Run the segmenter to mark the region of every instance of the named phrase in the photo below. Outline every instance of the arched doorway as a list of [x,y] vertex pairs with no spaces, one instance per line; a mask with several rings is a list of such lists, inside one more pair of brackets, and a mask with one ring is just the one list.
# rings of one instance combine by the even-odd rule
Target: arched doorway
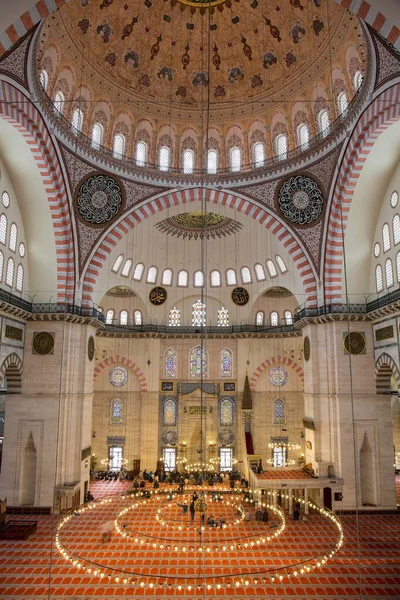
[[324,487],[323,490],[323,503],[324,507],[330,510],[332,510],[332,489],[329,487]]

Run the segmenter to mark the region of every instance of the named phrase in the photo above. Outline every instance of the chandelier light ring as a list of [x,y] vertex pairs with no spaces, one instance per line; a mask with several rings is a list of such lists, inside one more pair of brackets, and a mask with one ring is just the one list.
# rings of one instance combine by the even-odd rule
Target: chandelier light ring
[[[57,527],[55,542],[58,550],[65,560],[69,562],[78,569],[105,581],[134,587],[152,589],[175,588],[180,591],[203,590],[217,590],[223,588],[243,589],[250,584],[279,582],[309,573],[325,565],[343,545],[343,528],[337,515],[327,509],[320,507],[310,500],[306,501],[301,498],[295,498],[296,502],[306,505],[322,517],[336,532],[335,540],[330,544],[328,549],[320,553],[281,567],[262,568],[255,571],[229,575],[202,575],[198,578],[191,576],[183,576],[163,574],[162,576],[142,574],[137,572],[108,566],[89,560],[77,553],[70,550],[63,540],[63,529],[70,524],[74,530],[74,519],[84,516],[86,512],[92,513],[96,510],[104,510],[109,517],[112,502],[121,502],[121,497],[113,497],[91,502],[76,510],[72,510],[62,518]],[[208,545],[204,545],[197,550],[203,553],[209,553],[213,549]],[[235,547],[251,549],[254,543],[244,543]],[[152,542],[151,547],[156,548],[165,548],[165,545]],[[230,545],[224,546],[220,542],[216,548],[230,549]],[[195,549],[184,546],[181,551],[187,552]],[[142,546],[145,542],[139,539],[136,543]],[[274,506],[262,505],[271,510]],[[155,494],[167,492],[156,490]],[[275,506],[275,508],[283,514],[282,510]],[[180,551],[178,547],[172,550]],[[290,496],[283,494],[284,498]]]

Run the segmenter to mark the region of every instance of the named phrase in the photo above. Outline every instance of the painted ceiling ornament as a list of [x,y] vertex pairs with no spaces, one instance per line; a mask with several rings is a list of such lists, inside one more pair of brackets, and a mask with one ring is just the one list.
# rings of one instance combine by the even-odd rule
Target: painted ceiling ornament
[[309,225],[316,221],[321,216],[324,206],[324,200],[322,191],[318,183],[313,179],[306,175],[292,176],[285,180],[278,190],[277,201],[278,207],[280,211],[287,220],[298,225]]
[[275,386],[278,387],[284,386],[287,383],[288,379],[288,374],[286,370],[281,366],[276,366],[271,369],[268,376],[270,383]]
[[205,9],[203,8],[214,7],[223,3],[227,0],[178,0],[180,3],[191,7]]
[[136,296],[135,292],[128,287],[126,286],[114,286],[106,292],[107,297],[108,296],[124,298],[131,297],[136,297]]
[[126,384],[126,383],[128,379],[128,373],[126,369],[121,366],[117,366],[110,369],[109,374],[109,380],[112,385],[116,387],[120,387]]
[[195,240],[200,239],[214,239],[228,236],[236,233],[242,229],[242,224],[228,217],[210,212],[203,213],[202,211],[194,211],[186,213],[179,214],[173,217],[167,218],[155,225],[155,228],[163,233],[184,239],[186,238]]
[[124,191],[122,186],[114,177],[102,173],[98,173],[85,178],[77,187],[76,200],[77,209],[81,217],[87,222],[96,225],[106,223],[113,219],[120,211],[124,197]]
[[162,433],[161,437],[163,444],[168,445],[175,446],[177,442],[177,434],[176,430],[170,429],[171,430],[166,430]]

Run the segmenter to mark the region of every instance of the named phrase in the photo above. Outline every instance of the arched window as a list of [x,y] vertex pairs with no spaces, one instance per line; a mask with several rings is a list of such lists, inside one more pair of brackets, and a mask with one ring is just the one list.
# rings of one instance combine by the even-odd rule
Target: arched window
[[192,326],[206,326],[206,305],[201,300],[197,300],[192,307]]
[[100,147],[102,143],[104,135],[104,130],[103,126],[99,123],[94,123],[92,127],[91,137],[92,143],[92,147],[98,150]]
[[168,171],[170,167],[171,159],[171,151],[169,147],[165,146],[161,146],[159,150],[159,169],[162,171]]
[[20,263],[17,268],[16,281],[16,290],[20,292],[22,292],[23,287],[23,283],[24,273],[23,267]]
[[46,91],[48,86],[49,81],[49,77],[47,71],[44,69],[43,68],[40,72],[39,76],[39,80],[42,87],[44,91]]
[[227,285],[235,285],[237,284],[237,280],[236,273],[234,269],[228,269],[226,272],[226,277]]
[[383,289],[383,276],[382,269],[381,265],[377,265],[376,268],[375,272],[376,286],[377,292],[381,292]]
[[137,166],[145,166],[145,165],[147,161],[147,144],[142,141],[138,141],[136,145],[136,162]]
[[392,192],[390,199],[390,204],[392,208],[395,208],[397,205],[399,199],[399,195],[397,191],[396,190]]
[[194,287],[202,287],[204,284],[204,275],[202,271],[196,271],[194,274]]
[[271,327],[275,327],[278,326],[279,322],[279,317],[277,312],[276,311],[272,311],[270,315],[270,323]]
[[13,286],[14,272],[14,260],[10,257],[8,260],[7,265],[6,280],[6,284],[10,286],[11,287]]
[[137,326],[142,325],[143,320],[142,319],[142,314],[140,310],[135,310],[134,313],[134,324]]
[[354,76],[354,87],[357,92],[359,90],[361,86],[363,81],[363,77],[361,71],[357,71]]
[[329,120],[329,115],[327,110],[325,109],[324,109],[319,112],[318,117],[318,122],[319,132],[323,134],[324,136],[327,135],[330,123]]
[[71,121],[72,127],[74,128],[75,132],[79,132],[82,130],[83,122],[83,114],[81,110],[77,108],[77,109],[74,110]]
[[9,249],[14,252],[16,251],[17,243],[17,239],[18,231],[16,223],[12,223],[10,229],[9,245]]
[[0,250],[0,282],[3,281],[3,276],[4,260],[4,256],[2,252]]
[[[176,426],[176,403],[173,398],[168,398],[164,401],[163,410],[163,426]],[[166,375],[166,377],[173,377],[170,375]]]
[[157,267],[153,266],[151,266],[148,270],[146,282],[149,283],[156,283],[158,271]]
[[172,281],[173,273],[171,269],[165,269],[162,274],[162,284],[168,286],[172,285]]
[[228,348],[222,348],[220,355],[220,367],[221,377],[225,378],[230,378],[233,376],[232,361],[233,356],[232,351]]
[[208,356],[207,351],[199,346],[197,346],[191,350],[189,360],[189,376],[192,378],[196,378],[207,377],[208,371]]
[[293,323],[293,317],[291,311],[287,310],[285,311],[284,312],[284,316],[286,325],[292,325]]
[[271,278],[275,277],[278,274],[275,266],[272,260],[268,259],[267,261],[266,259],[266,264],[269,274]]
[[113,309],[109,309],[106,314],[106,324],[112,324],[114,319],[114,311]]
[[393,269],[392,260],[388,258],[385,263],[386,284],[387,288],[391,287],[394,283]]
[[[7,191],[3,191],[2,196],[2,202],[4,207],[7,208],[10,206],[10,197]],[[394,193],[396,193],[395,191]],[[393,197],[393,194],[392,195]]]
[[138,263],[135,267],[133,275],[133,279],[137,281],[141,281],[144,271],[144,264],[142,263]]
[[242,267],[241,270],[241,276],[242,282],[243,284],[247,284],[252,282],[251,273],[250,269],[247,267]]
[[120,315],[120,320],[119,318],[120,324],[121,325],[127,325],[128,323],[128,312],[125,310],[121,310]]
[[261,264],[257,263],[259,264],[255,264],[254,268],[256,276],[257,281],[264,281],[266,278],[264,268]]
[[265,152],[264,145],[262,142],[258,142],[254,144],[253,149],[253,161],[255,165],[256,168],[262,167],[264,165],[265,157]]
[[118,272],[121,265],[124,257],[123,254],[120,254],[115,261],[115,262],[112,268],[112,271],[116,273]]
[[298,137],[298,142],[302,149],[306,149],[308,147],[309,143],[309,128],[307,124],[303,123],[301,124],[300,124],[297,131]]
[[283,260],[279,255],[275,255],[275,258],[279,268],[282,274],[286,273],[288,269],[287,268]]
[[229,311],[225,307],[221,307],[217,312],[217,325],[220,327],[225,327],[229,326]]
[[348,100],[347,96],[345,92],[341,92],[338,96],[337,100],[338,102],[339,113],[342,114],[346,112],[348,108]]
[[116,398],[112,400],[111,407],[111,424],[116,425],[122,424],[123,422],[123,400],[118,398]]
[[132,267],[133,262],[131,259],[127,259],[129,260],[126,260],[122,270],[121,273],[122,276],[128,277],[131,269]]
[[256,326],[263,326],[264,324],[264,312],[262,311],[258,311],[256,315]]
[[288,146],[287,141],[287,136],[284,134],[280,134],[276,137],[275,142],[275,147],[276,153],[278,156],[280,160],[286,159]]
[[177,351],[173,348],[166,348],[164,356],[164,377],[170,377],[175,378],[177,375]]
[[61,114],[63,113],[65,98],[62,92],[58,91],[55,96],[54,101],[54,106],[57,111]]
[[7,230],[7,218],[3,213],[0,217],[0,243],[1,243],[5,245],[6,244]]
[[169,312],[168,326],[173,327],[179,327],[181,323],[181,317],[179,308],[173,307]]
[[185,270],[180,270],[178,274],[178,286],[181,287],[187,287],[188,285],[188,272]]
[[[400,251],[399,251],[396,256],[396,265],[397,277],[397,281],[400,282]],[[1,278],[0,276],[0,280],[1,282]]]
[[390,233],[388,224],[385,223],[383,226],[382,231],[383,248],[384,252],[386,252],[390,250],[391,246]]
[[217,173],[218,165],[218,155],[216,150],[209,150],[207,156],[207,173],[210,174],[215,174]]
[[233,426],[233,401],[229,398],[223,398],[220,403],[220,426]]
[[115,158],[121,158],[125,153],[126,139],[124,135],[120,134],[116,134],[114,137],[113,144],[113,154]]
[[194,170],[194,162],[195,156],[193,150],[189,149],[185,149],[183,153],[183,170],[185,174],[192,174]]
[[211,287],[220,287],[221,285],[221,275],[219,271],[217,270],[213,270],[210,274],[210,283]]
[[240,171],[241,165],[241,149],[238,147],[232,147],[230,151],[230,169],[232,172],[236,172]]
[[279,398],[279,399],[274,400],[273,407],[273,424],[285,424],[286,420],[285,409],[285,402],[284,400]]
[[394,245],[397,245],[400,241],[400,218],[398,214],[396,214],[393,219],[393,233]]

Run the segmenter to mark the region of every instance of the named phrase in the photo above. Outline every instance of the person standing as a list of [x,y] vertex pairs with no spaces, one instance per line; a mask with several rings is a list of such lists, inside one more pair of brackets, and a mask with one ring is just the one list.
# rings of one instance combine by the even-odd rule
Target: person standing
[[192,521],[194,521],[195,515],[195,502],[192,498],[189,509],[190,511]]

